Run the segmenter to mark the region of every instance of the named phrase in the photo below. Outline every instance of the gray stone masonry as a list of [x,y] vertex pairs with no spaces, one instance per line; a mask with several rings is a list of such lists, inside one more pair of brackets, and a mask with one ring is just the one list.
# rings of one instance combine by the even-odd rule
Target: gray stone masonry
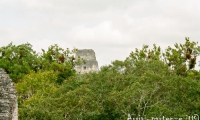
[[18,120],[18,112],[17,97],[17,93],[15,88],[12,82],[12,81],[3,69],[0,68],[0,120]]
[[82,50],[78,50],[76,53],[76,58],[79,56],[84,59],[86,60],[86,64],[77,66],[75,66],[76,71],[82,73],[86,73],[91,71],[93,72],[97,72],[99,70],[98,65],[98,63],[96,59],[95,52],[91,49],[80,49]]

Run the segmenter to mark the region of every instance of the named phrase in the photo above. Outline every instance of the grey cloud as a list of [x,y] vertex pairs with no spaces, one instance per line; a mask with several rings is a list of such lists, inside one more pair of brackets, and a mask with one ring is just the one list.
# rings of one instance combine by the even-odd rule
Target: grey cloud
[[191,40],[198,41],[200,28],[200,5],[198,0],[193,0],[191,1],[185,0],[128,0],[124,1],[120,0],[111,0],[107,1],[97,0],[19,0],[0,0],[0,26],[1,45],[5,45],[12,41],[17,44],[28,42],[32,43],[35,49],[46,48],[51,44],[56,43],[63,47],[67,47],[88,48],[94,49],[96,51],[98,62],[99,60],[100,65],[108,64],[115,59],[124,59],[128,56],[130,52],[136,48],[140,48],[144,44],[151,45],[155,43],[163,47],[170,45],[172,45],[177,42],[179,43],[184,42],[184,36],[190,36]]

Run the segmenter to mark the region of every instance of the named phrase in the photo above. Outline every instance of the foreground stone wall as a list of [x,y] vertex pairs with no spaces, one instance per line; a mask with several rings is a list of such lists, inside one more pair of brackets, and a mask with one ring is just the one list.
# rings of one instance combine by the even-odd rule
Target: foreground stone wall
[[18,120],[18,110],[17,97],[17,93],[11,79],[9,77],[4,70],[0,68],[0,120]]
[[97,71],[99,70],[98,65],[98,63],[96,59],[95,52],[91,49],[80,49],[82,50],[78,50],[76,53],[76,57],[80,56],[82,58],[86,60],[86,64],[77,66],[75,66],[76,71],[82,73],[86,73],[91,71],[95,72],[93,71]]

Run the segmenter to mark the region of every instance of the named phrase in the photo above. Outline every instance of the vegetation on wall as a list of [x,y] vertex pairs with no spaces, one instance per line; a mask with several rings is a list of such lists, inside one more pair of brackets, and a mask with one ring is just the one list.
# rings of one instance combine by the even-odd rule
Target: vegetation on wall
[[[185,118],[186,115],[200,114],[200,72],[194,69],[197,62],[196,58],[199,56],[200,48],[196,42],[191,42],[187,37],[184,44],[175,44],[174,47],[170,46],[162,53],[161,48],[154,44],[152,49],[149,49],[148,45],[144,45],[142,49],[140,50],[136,48],[124,61],[115,60],[110,65],[101,67],[100,72],[92,72],[84,74],[75,74],[74,67],[77,63],[73,56],[70,56],[69,49],[64,50],[56,45],[50,46],[48,50],[39,55],[32,50],[30,44],[25,44],[17,46],[10,44],[7,46],[0,48],[1,55],[0,60],[0,66],[6,70],[16,82],[15,85],[18,92],[19,114],[19,120],[67,120],[79,119],[86,120],[118,120],[130,118],[144,117],[148,118],[155,117],[172,117],[174,118],[181,117]],[[23,46],[24,50],[23,55],[20,60],[20,52],[16,51],[21,48],[18,46]],[[11,57],[11,62],[8,62]],[[14,49],[16,53],[12,51]]]

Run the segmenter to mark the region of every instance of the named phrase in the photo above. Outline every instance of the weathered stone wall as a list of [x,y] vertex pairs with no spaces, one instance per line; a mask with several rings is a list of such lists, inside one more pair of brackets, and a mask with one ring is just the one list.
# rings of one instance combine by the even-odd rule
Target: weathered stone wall
[[18,110],[17,97],[17,93],[15,88],[12,82],[12,81],[3,69],[0,68],[0,120],[18,120]]
[[99,70],[98,65],[98,63],[96,59],[95,52],[91,49],[80,49],[82,50],[78,50],[76,53],[76,58],[79,56],[84,59],[86,60],[86,64],[77,66],[75,67],[76,71],[82,73],[86,73],[92,71],[97,71]]

